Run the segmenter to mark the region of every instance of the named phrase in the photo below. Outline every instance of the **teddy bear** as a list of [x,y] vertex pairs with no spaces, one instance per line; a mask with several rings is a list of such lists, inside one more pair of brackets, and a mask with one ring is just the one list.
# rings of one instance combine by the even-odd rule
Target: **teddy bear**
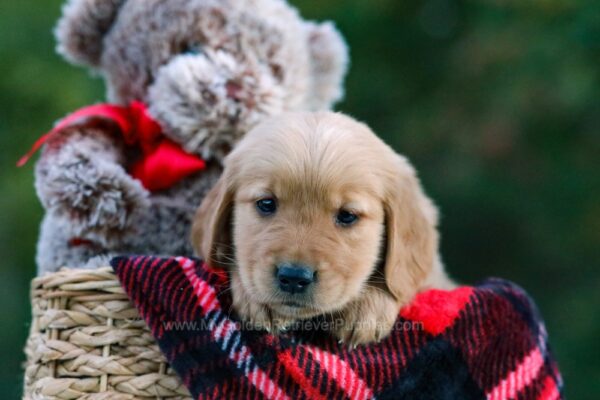
[[[93,106],[114,116],[77,113],[44,139],[41,155],[35,166],[35,189],[46,212],[41,225],[36,259],[39,275],[64,267],[91,268],[107,264],[107,259],[118,254],[193,255],[188,236],[193,213],[222,171],[222,160],[243,134],[266,117],[287,111],[328,109],[343,96],[342,84],[347,68],[348,53],[343,38],[331,22],[304,21],[297,11],[283,0],[68,0],[55,30],[59,53],[72,63],[86,67],[105,80],[108,104]],[[153,139],[129,139],[122,116],[138,116],[136,124],[151,132]],[[158,136],[161,143],[161,164],[155,165],[147,180],[139,178],[140,159],[150,165],[157,150],[152,143]],[[162,183],[173,167],[179,171],[175,178]],[[147,184],[159,180],[159,185]],[[144,154],[149,146],[151,154]]]

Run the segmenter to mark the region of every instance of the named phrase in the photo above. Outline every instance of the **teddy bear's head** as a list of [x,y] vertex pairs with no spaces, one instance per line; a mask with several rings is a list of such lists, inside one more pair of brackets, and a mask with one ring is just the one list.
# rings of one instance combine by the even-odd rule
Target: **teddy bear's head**
[[222,157],[243,133],[266,116],[290,110],[315,110],[328,108],[342,96],[342,81],[346,71],[347,50],[342,38],[331,23],[306,22],[283,0],[68,0],[56,29],[59,52],[72,62],[90,67],[106,79],[109,101],[124,104],[138,99],[147,103],[152,114],[162,125],[166,135],[189,150],[206,158]]

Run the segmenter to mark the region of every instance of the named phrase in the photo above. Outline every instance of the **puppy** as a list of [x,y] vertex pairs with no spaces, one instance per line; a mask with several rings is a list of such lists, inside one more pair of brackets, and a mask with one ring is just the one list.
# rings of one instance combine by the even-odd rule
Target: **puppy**
[[210,266],[227,268],[230,272],[233,307],[242,319],[264,326],[268,330],[279,330],[296,321],[323,315],[339,317],[345,323],[332,325],[332,333],[340,340],[354,345],[382,340],[390,332],[402,306],[408,303],[418,291],[431,287],[448,288],[454,286],[444,272],[438,253],[437,210],[423,191],[414,170],[407,159],[397,154],[365,125],[337,112],[286,114],[264,122],[249,132],[226,159],[222,176],[198,209],[192,229],[192,240],[196,251]]

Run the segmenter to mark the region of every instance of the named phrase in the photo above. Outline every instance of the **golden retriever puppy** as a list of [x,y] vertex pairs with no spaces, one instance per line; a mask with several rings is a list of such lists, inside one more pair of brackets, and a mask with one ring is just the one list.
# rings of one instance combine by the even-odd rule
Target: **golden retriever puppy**
[[262,123],[247,134],[226,159],[223,175],[199,207],[192,229],[192,241],[197,252],[210,266],[227,268],[230,272],[233,307],[242,319],[264,326],[268,330],[284,329],[288,324],[320,315],[334,316],[345,323],[333,325],[332,333],[340,340],[355,345],[379,340],[389,334],[401,308],[419,291],[431,287],[446,288],[452,286],[444,271],[438,255],[437,210],[423,191],[413,168],[405,158],[397,154],[365,125],[337,112],[286,114]]

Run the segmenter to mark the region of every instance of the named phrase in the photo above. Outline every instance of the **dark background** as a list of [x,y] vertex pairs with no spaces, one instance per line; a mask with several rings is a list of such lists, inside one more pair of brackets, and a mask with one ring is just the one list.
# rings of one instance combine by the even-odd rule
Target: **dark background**
[[[383,0],[294,0],[306,18],[334,19],[351,47],[352,66],[347,80],[347,98],[337,108],[365,121],[400,152],[408,156],[419,171],[426,189],[440,206],[443,255],[450,273],[461,282],[473,283],[487,276],[500,276],[514,281],[526,288],[537,301],[546,320],[552,344],[566,382],[566,393],[570,399],[595,399],[600,393],[600,140],[600,2],[593,0],[491,0],[469,1],[443,0],[415,1]],[[32,165],[17,170],[13,163],[57,118],[77,108],[103,99],[103,83],[55,56],[51,29],[59,15],[61,0],[0,0],[0,257],[0,392],[3,398],[19,398],[21,391],[23,348],[30,317],[28,298],[29,282],[36,272],[33,257],[42,210],[33,191]]]

